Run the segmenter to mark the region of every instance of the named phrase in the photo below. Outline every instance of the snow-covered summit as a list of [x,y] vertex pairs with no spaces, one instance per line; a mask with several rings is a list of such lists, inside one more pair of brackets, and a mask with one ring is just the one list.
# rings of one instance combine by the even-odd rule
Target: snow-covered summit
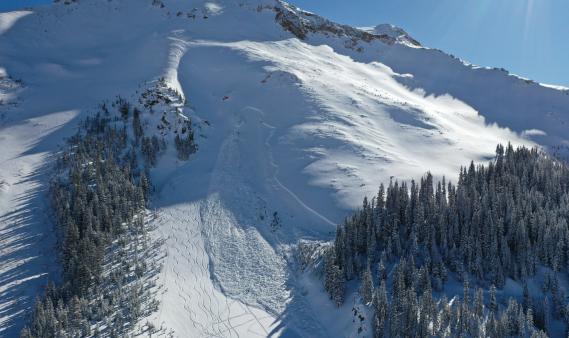
[[374,27],[367,27],[361,28],[364,30],[375,35],[384,36],[388,36],[394,39],[399,42],[407,44],[411,46],[417,46],[417,47],[421,46],[419,42],[412,37],[403,29],[394,25],[390,24],[380,24]]

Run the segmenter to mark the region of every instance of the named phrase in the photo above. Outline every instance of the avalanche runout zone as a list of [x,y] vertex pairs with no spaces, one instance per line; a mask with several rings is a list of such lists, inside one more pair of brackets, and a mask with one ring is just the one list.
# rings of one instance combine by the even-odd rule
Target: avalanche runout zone
[[[267,336],[270,327],[274,321],[273,317],[258,309],[228,298],[215,288],[210,277],[210,262],[202,235],[207,230],[200,228],[203,223],[202,214],[204,210],[211,212],[212,208],[204,207],[201,201],[190,205],[168,208],[160,210],[160,218],[157,222],[160,231],[165,237],[166,242],[164,246],[167,252],[162,273],[162,280],[167,281],[166,288],[162,296],[161,304],[179,303],[179,299],[183,300],[183,309],[161,308],[158,314],[158,318],[179,318],[180,322],[166,323],[166,328],[174,327],[176,332],[194,333],[198,336],[213,337]],[[176,312],[175,316],[169,316],[170,312]],[[185,315],[178,313],[183,311]]]
[[[245,184],[239,184],[239,168],[242,162],[240,147],[247,144],[239,138],[250,133],[257,134],[257,112],[244,109],[242,120],[220,145],[220,150],[215,160],[215,168],[211,174],[209,192],[194,202],[180,206],[169,206],[160,210],[160,219],[157,224],[159,235],[166,240],[165,246],[167,253],[161,278],[165,285],[160,310],[155,320],[156,324],[177,335],[190,332],[198,336],[218,337],[239,336],[268,336],[276,322],[274,315],[282,312],[286,303],[286,263],[262,237],[254,226],[247,226],[255,223],[256,211],[264,207],[264,202]],[[175,189],[185,176],[170,175],[158,196],[184,193]],[[183,313],[168,307],[179,303],[183,300]],[[232,203],[230,211],[224,203]],[[262,139],[253,134],[253,139]]]
[[165,324],[167,330],[172,328],[174,333],[191,332],[200,337],[212,337],[267,336],[271,326],[274,322],[274,318],[263,311],[229,298],[218,290],[214,285],[210,276],[210,261],[203,237],[209,230],[204,227],[204,219],[211,218],[210,214],[216,210],[208,201],[177,207],[168,208],[160,210],[159,231],[166,240],[165,246],[167,255],[165,259],[162,275],[162,279],[166,284],[166,289],[162,295],[161,304],[180,304],[183,300],[183,308],[166,308],[162,305],[158,314],[158,318],[169,318],[168,323],[155,323],[159,325]]

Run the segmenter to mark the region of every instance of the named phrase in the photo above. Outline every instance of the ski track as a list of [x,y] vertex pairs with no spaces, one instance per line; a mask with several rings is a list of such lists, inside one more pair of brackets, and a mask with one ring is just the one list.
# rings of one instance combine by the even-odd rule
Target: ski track
[[215,287],[210,276],[210,261],[203,238],[211,233],[211,228],[199,226],[203,223],[203,217],[215,212],[214,208],[209,207],[207,202],[201,202],[188,206],[167,208],[159,211],[160,215],[159,232],[166,236],[165,246],[167,254],[160,279],[166,283],[166,289],[162,296],[161,304],[171,304],[172,300],[166,299],[166,297],[183,299],[183,309],[166,309],[161,305],[157,318],[186,318],[189,324],[181,322],[175,323],[168,323],[165,328],[173,328],[175,335],[182,337],[187,336],[188,332],[197,337],[243,337],[266,336],[275,318],[260,310],[227,297]]
[[[334,227],[338,224],[330,220],[310,207],[291,190],[280,181],[278,177],[279,169],[278,165],[274,159],[274,155],[271,149],[270,141],[274,135],[276,127],[271,125],[265,121],[261,120],[261,124],[270,130],[267,138],[265,142],[265,145],[267,152],[270,165],[275,169],[272,175],[272,178],[278,186],[289,194],[299,205],[310,213],[314,215],[322,220],[326,223]],[[249,109],[259,113],[261,118],[264,118],[265,114],[261,109],[252,106],[248,106],[244,109]]]

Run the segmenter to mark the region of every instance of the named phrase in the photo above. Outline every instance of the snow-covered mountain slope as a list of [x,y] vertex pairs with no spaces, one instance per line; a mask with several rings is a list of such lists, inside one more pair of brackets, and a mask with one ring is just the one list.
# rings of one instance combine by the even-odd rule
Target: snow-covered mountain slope
[[[453,178],[459,164],[488,159],[499,142],[540,146],[563,155],[569,145],[569,92],[524,80],[501,71],[472,66],[441,52],[419,46],[383,30],[369,32],[336,24],[278,1],[120,0],[106,1],[85,0],[69,5],[57,4],[27,12],[0,13],[0,262],[0,331],[12,336],[21,326],[36,294],[49,278],[58,278],[53,248],[55,238],[44,196],[49,177],[50,157],[94,106],[114,96],[137,97],[137,91],[146,83],[162,77],[189,102],[183,113],[202,123],[198,153],[185,163],[168,154],[151,173],[157,189],[152,205],[159,211],[157,235],[166,238],[160,310],[150,320],[181,337],[255,335],[330,336],[353,329],[349,316],[319,310],[332,307],[326,295],[295,273],[290,247],[302,238],[330,239],[337,223],[359,204],[363,196],[374,194],[379,183],[394,177],[401,179],[417,178],[427,170]],[[349,305],[339,311],[350,312]]]

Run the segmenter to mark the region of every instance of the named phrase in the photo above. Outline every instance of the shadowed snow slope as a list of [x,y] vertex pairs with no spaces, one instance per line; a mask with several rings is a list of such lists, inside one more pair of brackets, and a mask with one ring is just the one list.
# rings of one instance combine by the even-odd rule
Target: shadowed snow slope
[[296,276],[289,248],[301,238],[330,239],[337,223],[392,175],[400,180],[420,177],[426,170],[454,179],[459,165],[489,159],[498,143],[536,144],[563,155],[569,145],[569,92],[518,78],[503,71],[472,66],[439,51],[392,39],[385,31],[368,33],[340,26],[277,1],[172,1],[133,0],[111,1],[82,0],[72,5],[56,4],[30,12],[0,13],[0,260],[0,335],[14,335],[24,323],[24,313],[48,278],[57,278],[53,247],[55,242],[44,195],[51,155],[74,130],[77,122],[103,100],[117,96],[134,97],[139,86],[162,77],[189,101],[184,113],[198,121],[207,121],[198,138],[199,150],[188,162],[178,162],[170,151],[152,172],[157,191],[152,205],[159,211],[157,235],[166,239],[160,309],[150,320],[179,337],[272,335],[326,337],[353,329],[349,316],[336,316],[329,311],[313,311],[327,302],[325,295]]

